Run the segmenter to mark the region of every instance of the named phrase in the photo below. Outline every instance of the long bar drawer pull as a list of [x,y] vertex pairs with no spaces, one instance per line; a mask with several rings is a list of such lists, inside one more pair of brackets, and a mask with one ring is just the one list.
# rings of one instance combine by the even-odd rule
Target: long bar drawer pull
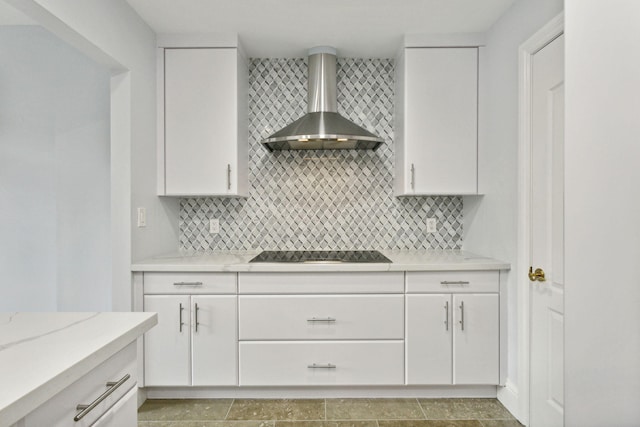
[[336,369],[336,365],[330,364],[332,363],[324,364],[319,364],[313,363],[312,365],[308,365],[308,368],[313,369]]
[[172,285],[176,286],[202,286],[203,284],[203,282],[177,282]]
[[445,303],[444,309],[445,307],[445,321],[444,321],[447,332],[449,329],[449,303],[447,300]]
[[441,281],[440,283],[443,285],[468,285],[471,283],[468,281]]
[[331,317],[321,318],[311,317],[313,318],[307,319],[307,322],[330,322],[328,323],[336,322],[336,319]]
[[126,382],[130,378],[130,374],[126,374],[126,375],[116,382],[107,382],[106,385],[109,388],[101,395],[90,404],[88,405],[81,404],[77,405],[76,409],[80,411],[74,418],[75,423],[79,421],[110,395],[118,388]]

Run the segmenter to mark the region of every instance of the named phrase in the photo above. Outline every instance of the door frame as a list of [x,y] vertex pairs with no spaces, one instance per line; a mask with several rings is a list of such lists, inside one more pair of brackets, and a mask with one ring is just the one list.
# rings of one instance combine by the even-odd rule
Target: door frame
[[531,329],[530,320],[531,316],[530,285],[527,275],[530,259],[531,231],[531,187],[532,183],[531,164],[531,152],[532,148],[531,133],[532,71],[533,57],[537,52],[564,33],[564,11],[550,21],[521,45],[518,52],[519,60],[519,127],[518,148],[519,154],[518,169],[518,266],[516,270],[518,291],[517,299],[518,315],[517,347],[518,357],[518,411],[519,419],[524,425],[529,425],[530,413],[530,373]]

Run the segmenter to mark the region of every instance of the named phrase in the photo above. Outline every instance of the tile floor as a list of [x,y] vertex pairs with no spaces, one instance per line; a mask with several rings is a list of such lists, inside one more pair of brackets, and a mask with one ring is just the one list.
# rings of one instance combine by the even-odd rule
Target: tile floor
[[147,400],[139,410],[139,427],[522,427],[496,399],[411,399],[298,399],[294,400],[254,399]]

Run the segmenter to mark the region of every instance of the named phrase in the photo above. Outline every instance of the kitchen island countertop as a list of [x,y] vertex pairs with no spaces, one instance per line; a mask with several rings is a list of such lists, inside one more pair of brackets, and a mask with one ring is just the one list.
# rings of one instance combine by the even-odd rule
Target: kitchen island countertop
[[476,270],[507,270],[511,268],[509,263],[461,250],[381,250],[380,252],[392,261],[391,263],[317,263],[310,264],[300,263],[250,263],[248,262],[262,251],[234,251],[179,253],[158,256],[142,260],[132,264],[132,271],[200,272],[320,272],[341,271],[345,272],[364,271],[438,271],[451,270],[455,271]]
[[20,312],[16,313],[0,313],[0,397],[0,426],[12,425],[105,361],[152,327],[157,323],[157,313],[74,313],[68,312],[34,313]]

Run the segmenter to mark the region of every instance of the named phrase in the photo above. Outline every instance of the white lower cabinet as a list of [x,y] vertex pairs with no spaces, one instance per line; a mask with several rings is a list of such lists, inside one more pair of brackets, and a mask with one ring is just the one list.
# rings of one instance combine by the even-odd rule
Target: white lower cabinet
[[100,418],[92,427],[137,427],[137,388],[133,388],[119,401]]
[[406,272],[255,273],[144,273],[144,310],[158,312],[158,325],[145,335],[144,347],[145,386],[246,386],[251,387],[292,386],[496,385],[500,383],[500,276],[498,271],[424,271]]
[[499,294],[489,293],[485,294],[419,294],[406,296],[407,323],[406,346],[406,383],[413,385],[440,384],[461,384],[465,385],[482,384],[499,384]]
[[404,384],[402,359],[404,342],[399,340],[396,341],[316,341],[240,342],[240,385],[249,386],[267,386],[272,385],[283,386],[318,385],[400,385]]
[[178,386],[237,385],[237,336],[236,332],[237,312],[237,297],[233,295],[144,295],[144,311],[158,312],[158,326],[145,334],[145,386]]
[[[137,423],[137,386],[136,342],[129,345],[92,370],[84,376],[26,416],[18,425],[22,427],[60,427],[67,426],[86,427],[90,426],[111,427],[135,427]],[[78,409],[78,405],[83,405],[83,409]]]

